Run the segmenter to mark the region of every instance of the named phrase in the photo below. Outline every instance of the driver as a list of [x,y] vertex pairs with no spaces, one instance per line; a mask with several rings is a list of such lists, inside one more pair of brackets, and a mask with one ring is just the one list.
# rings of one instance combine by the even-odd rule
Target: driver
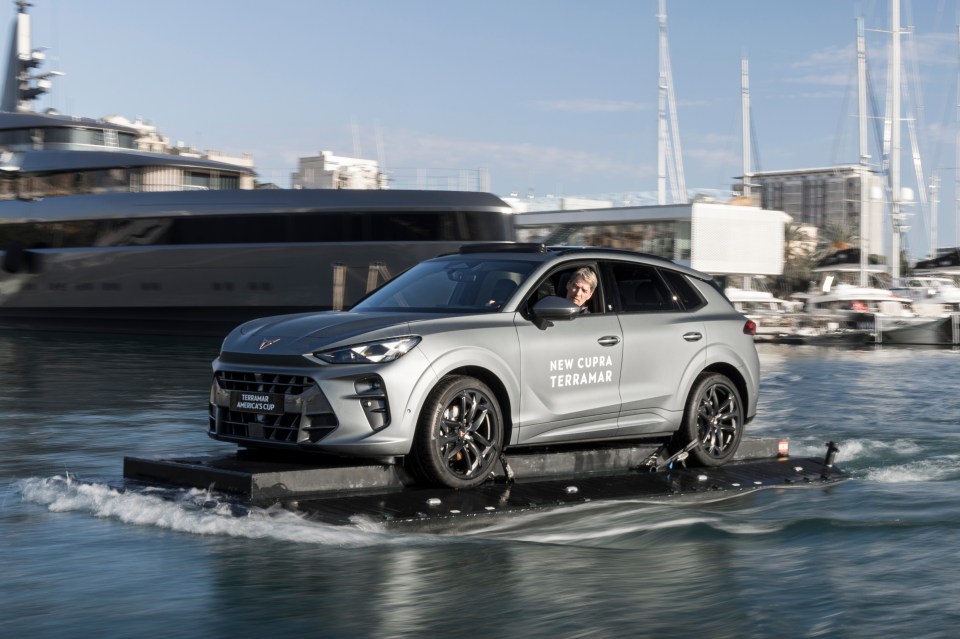
[[581,309],[580,313],[590,313],[587,305],[593,294],[597,286],[598,280],[596,273],[589,267],[582,267],[575,271],[572,275],[567,283],[566,299],[571,301],[578,305]]

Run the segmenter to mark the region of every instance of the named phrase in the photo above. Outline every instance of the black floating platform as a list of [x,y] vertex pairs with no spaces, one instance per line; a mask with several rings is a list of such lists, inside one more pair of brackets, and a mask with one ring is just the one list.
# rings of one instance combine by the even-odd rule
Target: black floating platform
[[659,443],[534,449],[507,454],[507,459],[514,476],[508,482],[500,466],[491,481],[475,489],[460,491],[418,486],[401,465],[333,457],[295,456],[268,451],[241,450],[232,455],[162,459],[124,458],[124,479],[141,484],[202,488],[236,496],[251,506],[282,502],[324,522],[343,524],[362,518],[386,523],[417,522],[532,510],[606,499],[659,498],[690,494],[707,495],[725,491],[747,491],[763,487],[828,483],[846,477],[841,471],[813,458],[792,459],[787,456],[788,441],[770,437],[747,437],[741,443],[736,460],[720,468],[675,468],[653,472],[644,469],[644,462],[659,449]]
[[489,482],[468,492],[445,489],[417,488],[375,495],[365,494],[312,497],[290,505],[311,519],[337,525],[366,521],[388,525],[445,526],[465,520],[481,521],[492,516],[536,511],[605,500],[643,500],[655,501],[723,498],[764,488],[821,485],[837,482],[847,477],[842,471],[811,458],[735,461],[720,468],[675,468],[669,471],[649,472],[635,471],[613,475],[587,475],[583,477],[507,483]]

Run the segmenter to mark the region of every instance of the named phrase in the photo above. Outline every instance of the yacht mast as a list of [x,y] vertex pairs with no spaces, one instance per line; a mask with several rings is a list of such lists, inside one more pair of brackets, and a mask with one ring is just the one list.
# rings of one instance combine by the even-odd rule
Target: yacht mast
[[955,146],[955,185],[954,189],[955,199],[955,236],[954,245],[960,246],[960,25],[958,25],[958,66],[957,105],[956,118],[957,128]]
[[661,0],[661,11],[658,17],[660,24],[660,57],[658,91],[658,176],[657,181],[658,205],[666,205],[666,158],[668,142],[667,133],[666,108],[666,77],[664,65],[662,60],[665,35],[665,17],[663,13],[663,0]]
[[658,204],[666,204],[666,183],[669,176],[673,202],[678,203],[687,203],[687,196],[680,144],[676,102],[672,84],[672,74],[666,30],[666,0],[659,0],[659,75],[658,98]]
[[936,255],[936,250],[938,230],[938,223],[937,219],[938,213],[938,200],[939,178],[935,173],[931,176],[930,191],[930,243],[928,253],[928,258],[933,259]]
[[857,21],[857,57],[858,79],[858,103],[860,179],[860,262],[859,285],[865,288],[867,284],[867,273],[869,245],[866,241],[867,229],[868,183],[868,163],[869,157],[868,148],[866,80],[866,54],[864,28],[864,21],[861,16]]
[[31,44],[31,23],[27,8],[31,4],[25,0],[16,0],[18,12],[12,35],[7,68],[0,105],[0,110],[12,112],[32,112],[31,103],[51,88],[50,78],[61,73],[54,72],[32,75],[31,71],[41,65],[45,59],[43,50],[33,50]]
[[744,197],[751,197],[751,184],[752,180],[751,171],[751,157],[750,150],[751,146],[750,129],[749,73],[748,66],[748,61],[746,57],[742,57],[741,62],[741,88],[742,136],[743,180],[742,185]]
[[891,207],[891,278],[894,283],[898,282],[900,275],[901,223],[903,219],[901,211],[900,162],[901,143],[900,98],[901,93],[900,78],[901,69],[900,26],[900,9],[899,0],[891,0],[892,10],[890,71],[891,75],[891,148],[890,167]]

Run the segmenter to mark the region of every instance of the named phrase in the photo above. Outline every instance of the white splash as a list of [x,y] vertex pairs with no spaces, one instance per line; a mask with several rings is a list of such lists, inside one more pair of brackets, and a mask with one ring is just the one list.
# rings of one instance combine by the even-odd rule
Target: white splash
[[[907,439],[899,439],[890,441],[867,439],[845,439],[836,442],[839,448],[835,460],[837,464],[865,458],[881,457],[886,459],[894,457],[902,459],[916,456],[922,449],[916,441]],[[802,440],[790,439],[790,456],[805,457],[823,457],[826,453],[826,442],[822,439],[806,438]]]
[[416,541],[418,536],[389,534],[370,525],[363,529],[347,526],[334,526],[308,520],[299,514],[279,506],[264,508],[246,508],[222,499],[208,492],[194,489],[178,491],[159,490],[125,491],[103,484],[80,482],[68,475],[49,478],[31,478],[18,481],[19,490],[25,501],[45,506],[52,512],[85,512],[95,516],[136,525],[157,527],[190,534],[284,540],[296,543],[354,547]]
[[866,479],[883,483],[921,482],[930,481],[942,481],[960,478],[960,456],[954,455],[946,455],[904,464],[868,469],[865,475]]

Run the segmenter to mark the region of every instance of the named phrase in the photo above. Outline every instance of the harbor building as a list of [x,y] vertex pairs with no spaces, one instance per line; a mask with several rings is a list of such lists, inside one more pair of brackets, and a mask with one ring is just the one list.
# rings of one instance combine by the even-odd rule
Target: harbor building
[[326,150],[315,156],[299,158],[297,171],[290,175],[291,189],[359,189],[363,190],[390,189],[415,190],[439,190],[473,192],[486,192],[490,190],[489,172],[485,169],[448,169],[430,168],[403,169],[395,168],[387,172],[379,161],[356,157],[337,156]]
[[330,151],[321,151],[319,155],[300,158],[298,170],[291,177],[291,187],[296,189],[387,189],[387,176],[380,170],[379,163],[375,160],[337,156]]
[[516,213],[514,217],[518,240],[563,245],[585,245],[630,249],[663,257],[715,275],[778,275],[782,273],[784,260],[785,227],[792,217],[781,211],[715,202],[698,201],[686,204],[614,207]]
[[[790,216],[796,225],[816,228],[819,234],[829,235],[833,229],[844,231],[852,238],[862,239],[869,255],[884,255],[884,180],[875,171],[860,165],[842,165],[833,167],[761,172],[751,173],[750,180],[753,201],[763,209],[782,211]],[[865,224],[861,235],[861,213],[865,214]]]

